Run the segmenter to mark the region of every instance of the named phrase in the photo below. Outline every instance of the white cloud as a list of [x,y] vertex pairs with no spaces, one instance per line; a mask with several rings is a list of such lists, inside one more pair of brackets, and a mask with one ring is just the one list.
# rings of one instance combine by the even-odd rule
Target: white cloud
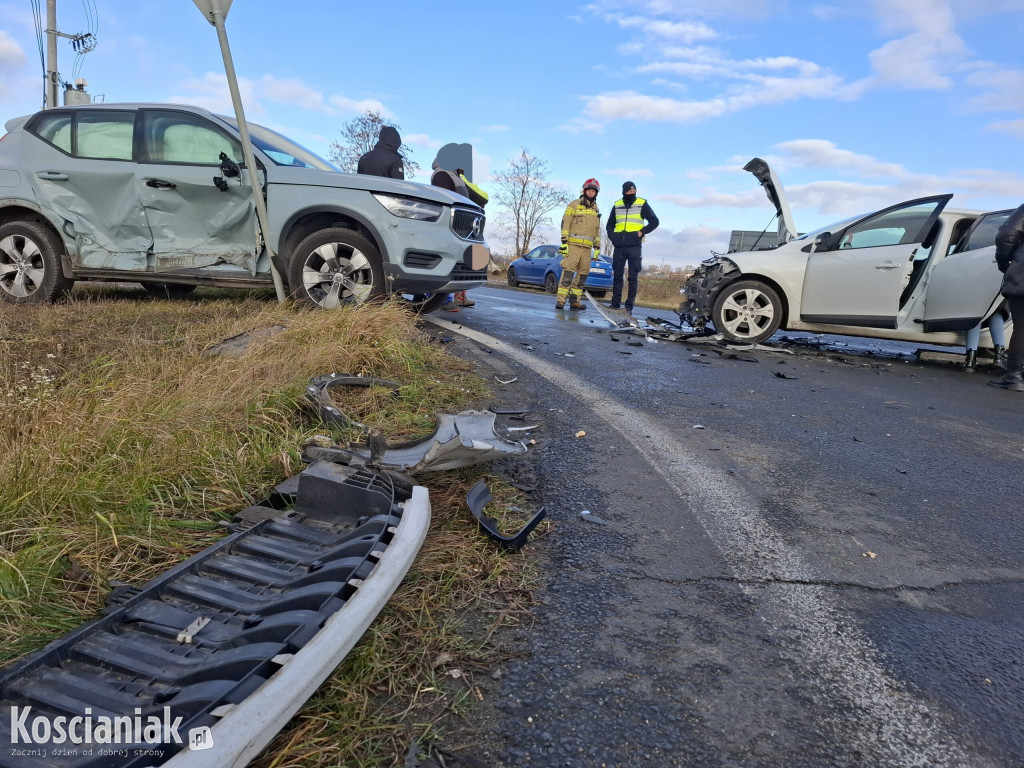
[[[202,107],[214,112],[232,114],[233,107],[226,77],[222,74],[208,71],[203,77],[188,79],[178,84],[179,93],[168,97],[170,103],[184,103]],[[251,81],[241,77],[238,82],[239,91],[247,116],[260,114],[264,112],[262,105],[254,97]]]
[[438,149],[442,146],[442,142],[438,140],[430,138],[428,134],[402,134],[402,140],[403,144],[434,150]]
[[676,22],[646,17],[631,16],[627,17],[612,14],[607,19],[616,23],[621,27],[627,29],[637,29],[648,34],[661,38],[680,41],[686,44],[718,37],[718,33],[702,22]]
[[1004,132],[1016,138],[1024,139],[1024,119],[1015,119],[1017,120],[996,121],[985,126],[985,130],[989,131]]
[[685,122],[702,120],[721,115],[728,111],[726,99],[715,99],[707,101],[681,101],[673,98],[649,96],[631,91],[600,94],[586,99],[585,113],[591,120],[600,123],[622,118],[639,120]]
[[[246,112],[256,115],[266,113],[265,102],[271,102],[300,108],[329,115],[336,115],[349,112],[362,113],[368,111],[376,111],[389,120],[395,116],[385,105],[374,99],[355,100],[339,94],[332,95],[325,101],[323,94],[296,78],[280,79],[268,74],[254,80],[239,77],[238,86]],[[232,106],[226,75],[215,72],[207,72],[203,77],[186,80],[176,86],[182,95],[171,96],[171,100],[202,106],[216,112],[231,112]]]
[[1024,107],[1024,70],[1016,69],[1002,69],[987,63],[980,63],[978,69],[967,77],[967,83],[980,93],[969,100],[967,104],[968,108],[974,111],[1007,111],[1020,112]]
[[0,30],[0,65],[5,73],[11,72],[24,66],[27,62],[27,57],[18,42],[5,30]]
[[869,57],[874,73],[874,80],[877,84],[898,86],[910,89],[947,89],[953,84],[947,72],[952,61],[966,52],[965,44],[955,31],[955,20],[949,0],[874,0],[876,15],[884,32],[892,34],[907,33],[902,37],[892,40],[870,53]]
[[696,267],[702,261],[710,257],[713,251],[719,253],[726,252],[729,242],[730,231],[699,225],[675,230],[670,230],[663,226],[645,240],[643,250],[644,264],[650,266],[665,264],[675,268],[689,266]]
[[478,126],[477,130],[488,132],[504,132],[510,130],[510,128],[508,125],[500,124],[494,124],[490,125],[486,125]]
[[[18,42],[4,30],[0,30],[0,72],[4,73],[0,80],[0,102],[10,100],[22,94],[26,89],[30,87],[28,74],[22,71],[26,68],[28,59]],[[42,92],[42,79],[36,82],[41,95]]]
[[[777,105],[781,103],[804,98],[820,99],[841,97],[843,84],[840,78],[809,63],[801,62],[802,73],[795,77],[781,77],[750,73],[745,74],[742,82],[730,87],[722,94],[705,100],[683,100],[661,96],[650,96],[633,91],[611,92],[585,98],[584,115],[599,123],[620,119],[677,122],[696,122],[751,108],[763,104]],[[777,65],[776,61],[766,61],[760,63],[770,67]]]
[[[329,104],[341,111],[346,112],[363,113],[369,111],[376,112],[386,119],[393,120],[395,116],[393,112],[382,103],[375,99],[354,99],[337,94],[329,97]],[[332,112],[332,114],[337,114],[337,112]]]
[[778,164],[774,158],[766,158],[770,164],[778,170],[787,166],[793,167],[837,170],[872,177],[883,177],[900,178],[908,175],[900,164],[881,162],[872,157],[836,147],[833,142],[819,139],[803,139],[784,142],[776,145],[784,156]]
[[255,90],[268,100],[283,104],[296,106],[313,111],[324,112],[329,112],[324,103],[323,94],[310,87],[297,78],[280,79],[268,74],[262,76],[255,85]]
[[[695,17],[709,18],[741,16],[748,19],[758,19],[783,11],[787,3],[783,0],[647,0],[638,4],[647,16],[660,15],[673,16],[685,19]],[[623,6],[621,0],[602,0],[587,7],[593,12],[601,12],[621,11]]]
[[654,172],[648,169],[628,169],[616,168],[614,169],[606,169],[603,173],[608,176],[618,177],[623,179],[650,178],[654,178]]

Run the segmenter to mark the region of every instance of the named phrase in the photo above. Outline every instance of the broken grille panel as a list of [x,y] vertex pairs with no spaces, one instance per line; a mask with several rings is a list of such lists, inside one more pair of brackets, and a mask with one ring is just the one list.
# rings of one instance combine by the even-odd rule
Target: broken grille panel
[[[401,524],[403,510],[389,477],[365,469],[324,462],[309,466],[295,482],[279,485],[277,500],[294,501],[292,512],[257,506],[240,515],[233,534],[140,588],[114,591],[105,616],[74,631],[0,673],[0,764],[12,768],[140,768],[158,765],[188,747],[189,730],[216,724],[218,715],[243,702],[310,641],[371,574]],[[41,744],[42,726],[31,727],[40,718],[51,724],[88,716],[94,724],[102,717],[119,718],[122,727],[120,743],[104,744],[99,736],[80,744],[60,739],[55,728]],[[162,732],[158,744],[135,725],[148,723],[155,717]]]

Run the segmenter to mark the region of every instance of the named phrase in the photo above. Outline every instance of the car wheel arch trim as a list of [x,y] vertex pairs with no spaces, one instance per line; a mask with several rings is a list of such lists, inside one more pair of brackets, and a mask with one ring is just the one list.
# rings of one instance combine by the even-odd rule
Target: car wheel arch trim
[[325,214],[330,215],[339,215],[357,222],[365,231],[352,230],[357,233],[367,237],[377,250],[385,264],[390,261],[387,250],[383,246],[383,240],[378,229],[374,226],[363,216],[346,208],[335,206],[318,205],[297,211],[290,216],[281,228],[277,246],[277,253],[288,259],[292,255],[286,250],[289,246],[295,248],[310,235],[319,230],[337,228],[333,226],[320,227],[294,238],[294,242],[290,243],[295,225],[301,220],[308,217]]
[[[61,256],[62,270],[65,277],[74,278],[72,254],[77,252],[77,244],[74,238],[68,236],[63,228],[69,223],[62,219],[55,219],[49,214],[32,201],[24,200],[0,199],[0,226],[8,223],[19,222],[32,223],[50,228],[63,244],[63,252]],[[22,216],[17,211],[24,211]],[[14,213],[7,209],[14,209]]]

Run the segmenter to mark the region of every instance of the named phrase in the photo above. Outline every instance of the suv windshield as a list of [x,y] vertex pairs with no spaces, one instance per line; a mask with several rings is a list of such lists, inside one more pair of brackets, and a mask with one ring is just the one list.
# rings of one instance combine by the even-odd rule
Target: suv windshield
[[[254,145],[269,156],[274,163],[280,166],[290,166],[312,168],[322,170],[339,172],[338,168],[297,143],[274,131],[258,124],[247,122],[250,137]],[[222,115],[216,116],[237,130],[237,123],[234,118]]]

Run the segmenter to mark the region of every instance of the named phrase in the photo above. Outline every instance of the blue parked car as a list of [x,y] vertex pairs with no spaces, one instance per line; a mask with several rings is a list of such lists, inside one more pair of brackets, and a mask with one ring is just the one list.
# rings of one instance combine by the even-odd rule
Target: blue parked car
[[[541,245],[511,263],[508,269],[507,278],[509,286],[530,285],[543,286],[548,293],[555,294],[562,274],[561,258],[557,245]],[[612,287],[612,268],[610,260],[602,255],[591,261],[591,268],[584,287],[596,298],[602,298]]]

